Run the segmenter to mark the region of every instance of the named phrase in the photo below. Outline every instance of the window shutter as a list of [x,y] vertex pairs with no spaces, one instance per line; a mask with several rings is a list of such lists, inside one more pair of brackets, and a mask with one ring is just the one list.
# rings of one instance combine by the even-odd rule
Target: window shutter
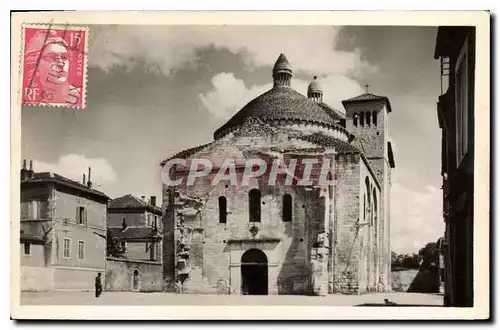
[[87,210],[85,207],[83,211],[84,217],[83,223],[86,225],[87,225]]
[[75,216],[76,220],[76,223],[79,224],[80,222],[80,216],[79,207],[76,207],[76,218]]

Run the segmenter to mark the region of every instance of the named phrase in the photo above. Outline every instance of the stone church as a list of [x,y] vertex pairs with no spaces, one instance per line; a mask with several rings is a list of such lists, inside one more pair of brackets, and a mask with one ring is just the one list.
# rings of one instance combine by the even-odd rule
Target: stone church
[[[395,166],[391,143],[388,137],[388,116],[392,109],[387,97],[367,93],[342,101],[345,110],[337,110],[323,102],[323,94],[336,92],[323,90],[315,77],[308,87],[307,97],[291,88],[292,69],[285,55],[281,54],[272,69],[273,87],[247,104],[214,133],[214,140],[207,144],[183,151],[162,162],[164,181],[163,191],[164,225],[164,278],[168,288],[177,292],[264,295],[290,294],[307,295],[323,295],[335,293],[359,293],[390,290],[390,203],[391,171]],[[328,163],[331,181],[302,184],[293,177],[290,181],[281,178],[270,184],[268,172],[239,183],[247,159],[260,159],[266,162],[299,160],[320,158],[323,164]],[[190,160],[207,159],[213,166],[207,175],[193,180],[187,179]],[[235,171],[235,183],[226,177],[214,184],[212,180],[218,169],[228,166]],[[178,185],[165,184],[165,176],[180,180]],[[183,160],[173,166],[168,162],[173,159]]]

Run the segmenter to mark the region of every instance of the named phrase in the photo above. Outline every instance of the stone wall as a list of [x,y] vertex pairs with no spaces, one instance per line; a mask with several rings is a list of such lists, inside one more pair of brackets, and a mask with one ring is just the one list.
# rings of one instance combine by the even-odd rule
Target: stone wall
[[50,267],[30,266],[26,266],[22,265],[20,271],[21,283],[21,291],[49,291],[53,289],[53,269]]
[[[191,186],[164,187],[164,203],[167,209],[164,220],[165,228],[164,240],[165,244],[164,267],[168,280],[179,285],[185,279],[184,292],[220,293],[227,287],[230,294],[241,294],[241,257],[246,250],[252,248],[259,249],[265,253],[269,262],[268,275],[269,294],[296,294],[361,293],[374,286],[375,280],[374,233],[360,224],[363,211],[360,197],[365,177],[369,175],[371,187],[375,186],[375,178],[358,154],[340,154],[335,157],[337,181],[336,187],[314,187],[286,186],[277,182],[275,186],[267,186],[267,176],[250,180],[249,185],[234,185],[228,180],[215,185],[210,185],[216,170],[209,175],[199,179]],[[268,151],[274,148],[281,150],[295,149],[294,158],[301,154],[310,157],[311,153],[303,150],[314,150],[319,146],[278,131],[256,133],[250,126],[237,131],[200,149],[194,154],[187,157],[188,165],[191,158],[210,159],[216,168],[226,159],[236,160],[237,180],[241,179],[243,169],[237,166],[250,157],[271,160],[275,155]],[[249,209],[249,192],[252,188],[261,191],[261,222],[250,222]],[[284,194],[291,194],[293,203],[292,222],[282,222],[282,199]],[[218,199],[221,195],[227,198],[227,223],[219,223]],[[185,177],[185,173],[177,168],[175,179]],[[285,152],[279,151],[280,156],[288,157]],[[317,154],[328,155],[325,149]],[[362,274],[360,291],[360,269]]]
[[137,269],[139,273],[137,291],[148,292],[152,292],[163,291],[163,286],[162,265],[158,262],[124,260],[113,258],[108,258],[107,261],[105,279],[105,291],[133,291],[134,271]]
[[[349,104],[346,107],[346,128],[357,136],[354,143],[360,145],[368,160],[381,186],[379,206],[380,205],[377,239],[378,251],[378,268],[377,291],[391,291],[391,285],[390,265],[391,261],[390,232],[390,184],[391,169],[389,165],[388,147],[389,135],[388,111],[384,100],[375,101]],[[358,118],[358,125],[353,125],[353,115],[362,113],[361,112],[377,113],[377,122],[375,126],[372,120],[368,126],[366,120],[362,126]]]

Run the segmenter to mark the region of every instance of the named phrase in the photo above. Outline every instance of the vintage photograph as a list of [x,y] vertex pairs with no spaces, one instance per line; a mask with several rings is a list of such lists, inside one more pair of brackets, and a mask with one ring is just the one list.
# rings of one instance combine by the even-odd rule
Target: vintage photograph
[[[477,281],[477,249],[489,249],[489,148],[477,149],[476,132],[489,145],[489,106],[476,102],[479,85],[489,96],[489,57],[478,70],[479,45],[489,52],[489,14],[480,11],[461,24],[383,24],[346,24],[324,19],[316,25],[284,22],[225,24],[223,20],[209,23],[163,24],[158,16],[136,20],[127,17],[86,14],[69,16],[48,12],[36,20],[27,13],[13,13],[13,72],[19,72],[12,86],[13,125],[19,125],[17,151],[12,158],[13,173],[12,252],[15,260],[10,269],[18,284],[13,291],[19,308],[53,306],[260,306],[357,307],[410,307],[416,315],[420,308],[431,308],[434,317],[449,316],[454,307],[485,308],[489,318],[489,281]],[[477,159],[483,163],[482,190],[478,192]],[[489,272],[488,250],[481,261],[484,274]],[[378,308],[371,315],[394,313],[395,308]],[[483,193],[482,213],[476,213],[478,193]],[[482,243],[474,236],[480,231]]]

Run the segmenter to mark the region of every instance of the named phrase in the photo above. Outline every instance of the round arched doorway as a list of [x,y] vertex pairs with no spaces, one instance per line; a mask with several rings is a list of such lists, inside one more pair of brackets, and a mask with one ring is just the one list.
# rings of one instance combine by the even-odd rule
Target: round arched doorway
[[140,289],[140,277],[139,279],[140,274],[138,269],[136,267],[133,272],[132,281],[132,290],[135,291],[139,291]]
[[243,254],[241,259],[242,293],[245,295],[268,295],[268,261],[264,252],[258,249],[250,249]]

